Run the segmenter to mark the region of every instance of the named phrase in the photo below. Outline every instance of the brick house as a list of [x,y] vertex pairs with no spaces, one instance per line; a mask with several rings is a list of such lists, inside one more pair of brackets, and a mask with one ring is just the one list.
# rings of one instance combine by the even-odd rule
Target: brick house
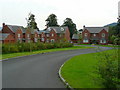
[[79,38],[79,34],[73,34],[72,39],[73,44],[74,43],[78,43]]
[[42,37],[41,38],[45,37],[44,38],[45,43],[46,42],[57,42],[58,40],[58,42],[64,39],[67,41],[70,41],[70,33],[68,27],[51,27],[47,28],[45,31],[44,29],[44,33],[43,31],[41,36],[44,36]]
[[15,39],[15,42],[19,42],[17,41],[22,42],[23,36],[23,31],[24,27],[20,26],[12,25],[5,25],[5,23],[3,23],[2,33],[8,33],[12,35]]
[[34,42],[38,42],[39,40],[39,33],[37,29],[33,29],[35,30],[31,30],[31,40]]
[[82,43],[85,44],[104,44],[102,45],[107,44],[108,44],[108,27],[84,27],[82,34]]
[[23,39],[22,37],[23,42],[29,43],[30,41],[31,43],[31,31],[28,27],[27,29],[24,28],[22,29],[23,33]]
[[0,33],[0,43],[6,43],[4,44],[9,43],[14,43],[15,41],[14,37],[10,34],[8,33]]

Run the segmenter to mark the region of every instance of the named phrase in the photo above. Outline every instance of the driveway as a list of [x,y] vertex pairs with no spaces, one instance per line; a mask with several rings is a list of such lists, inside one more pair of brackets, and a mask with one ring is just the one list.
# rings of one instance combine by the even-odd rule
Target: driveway
[[[65,88],[65,86],[58,77],[58,71],[60,67],[64,62],[72,57],[77,55],[89,53],[93,53],[96,52],[96,48],[90,48],[92,49],[87,49],[63,51],[54,52],[42,54],[39,54],[31,56],[27,56],[18,58],[10,59],[7,60],[2,62],[2,87],[5,88]],[[101,46],[102,50],[106,50],[111,48],[102,48]]]

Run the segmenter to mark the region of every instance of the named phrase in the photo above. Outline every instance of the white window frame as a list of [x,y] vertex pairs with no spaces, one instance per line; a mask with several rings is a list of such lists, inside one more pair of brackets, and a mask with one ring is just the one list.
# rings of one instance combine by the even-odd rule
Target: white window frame
[[102,37],[105,37],[105,33],[102,33]]
[[27,34],[28,39],[30,36],[30,34]]
[[41,41],[43,41],[44,43],[45,40],[42,36]]
[[47,37],[49,37],[49,34],[46,34]]
[[83,41],[84,43],[88,43],[89,41],[85,39]]
[[18,38],[20,38],[20,36],[22,35],[18,34]]
[[85,36],[89,35],[87,34],[89,33],[85,33]]
[[95,37],[96,35],[94,32],[93,36]]
[[51,36],[53,37],[54,36],[53,32]]
[[55,43],[55,39],[51,39],[52,44],[54,41]]

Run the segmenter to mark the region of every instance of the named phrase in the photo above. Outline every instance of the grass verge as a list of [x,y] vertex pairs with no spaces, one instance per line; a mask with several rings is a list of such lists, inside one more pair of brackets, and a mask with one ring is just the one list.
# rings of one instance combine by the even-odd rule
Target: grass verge
[[16,57],[20,56],[24,56],[29,55],[42,53],[51,52],[60,51],[69,50],[80,49],[84,49],[91,48],[93,47],[80,46],[72,46],[74,47],[62,48],[51,49],[43,50],[36,51],[28,52],[24,52],[16,53],[4,54],[0,55],[1,56],[0,59],[4,59]]
[[[99,52],[98,53],[94,53],[79,55],[72,58],[65,63],[61,70],[61,74],[62,76],[69,84],[71,86],[74,88],[78,88],[76,89],[83,88],[104,88],[104,86],[102,86],[101,82],[96,79],[99,75],[96,73],[94,72],[96,72],[96,68],[98,63],[98,60],[95,58],[98,56]],[[103,51],[107,53],[113,53],[114,55],[115,50],[106,50],[108,51]]]

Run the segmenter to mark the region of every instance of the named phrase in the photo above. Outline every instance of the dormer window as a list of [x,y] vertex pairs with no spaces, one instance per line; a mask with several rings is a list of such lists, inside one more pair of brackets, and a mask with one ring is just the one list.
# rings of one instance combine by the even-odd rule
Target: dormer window
[[102,33],[102,37],[105,37],[105,33]]

